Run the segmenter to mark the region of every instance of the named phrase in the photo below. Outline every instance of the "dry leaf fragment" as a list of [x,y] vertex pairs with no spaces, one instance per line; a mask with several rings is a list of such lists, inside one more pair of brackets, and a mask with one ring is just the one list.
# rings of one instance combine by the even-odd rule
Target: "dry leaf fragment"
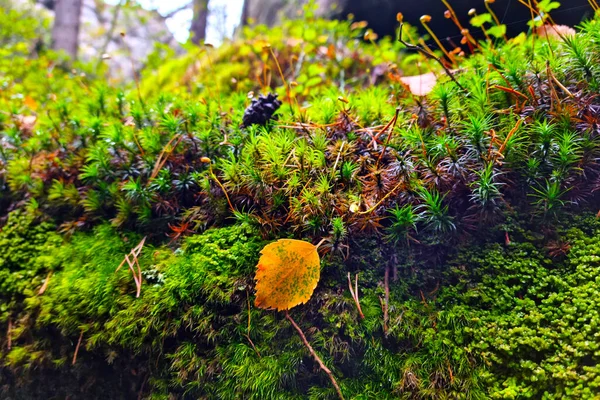
[[574,36],[577,32],[572,28],[565,25],[550,25],[546,24],[546,25],[536,28],[536,33],[541,37],[547,37],[545,36],[553,37],[559,39],[566,36]]
[[256,296],[255,305],[260,308],[266,309],[287,310],[300,304],[306,303],[310,298],[320,278],[320,260],[316,246],[304,241],[289,239],[281,239],[276,242],[269,244],[262,250],[255,277],[256,283]]
[[408,86],[410,90],[414,95],[421,96],[427,95],[432,90],[435,85],[437,81],[436,77],[432,72],[424,74],[415,76],[400,77],[400,79],[404,84]]

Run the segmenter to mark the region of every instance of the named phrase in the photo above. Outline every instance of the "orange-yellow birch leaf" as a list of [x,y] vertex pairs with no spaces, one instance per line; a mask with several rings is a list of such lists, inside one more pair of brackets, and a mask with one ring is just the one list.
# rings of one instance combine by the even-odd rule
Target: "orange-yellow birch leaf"
[[276,242],[269,244],[262,249],[255,278],[256,282],[256,296],[255,305],[260,308],[266,309],[287,310],[300,304],[306,303],[310,298],[320,278],[320,260],[316,246],[304,241],[289,239],[281,239]]

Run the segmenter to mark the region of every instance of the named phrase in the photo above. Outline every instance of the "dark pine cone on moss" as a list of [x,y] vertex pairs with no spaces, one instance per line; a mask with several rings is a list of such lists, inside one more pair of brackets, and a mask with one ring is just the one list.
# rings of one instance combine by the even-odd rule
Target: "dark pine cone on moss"
[[266,96],[260,95],[258,99],[253,99],[250,105],[246,109],[244,113],[242,127],[248,127],[255,124],[264,125],[273,118],[273,115],[282,104],[277,98],[277,94],[270,93]]

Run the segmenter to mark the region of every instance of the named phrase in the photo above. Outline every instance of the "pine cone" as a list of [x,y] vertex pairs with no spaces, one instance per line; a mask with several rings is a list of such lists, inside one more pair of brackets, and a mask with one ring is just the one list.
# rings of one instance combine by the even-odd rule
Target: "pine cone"
[[258,99],[253,99],[250,105],[246,109],[244,113],[242,127],[248,127],[255,124],[264,125],[273,118],[273,115],[282,104],[277,98],[277,94],[270,93],[266,96],[260,95]]

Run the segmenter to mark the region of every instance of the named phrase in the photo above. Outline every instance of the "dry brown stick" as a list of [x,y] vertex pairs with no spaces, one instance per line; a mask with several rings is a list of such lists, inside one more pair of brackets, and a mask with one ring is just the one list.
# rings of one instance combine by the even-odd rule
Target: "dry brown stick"
[[75,365],[82,340],[84,332],[83,330],[82,330],[79,337],[73,357],[72,361],[72,365]]
[[359,300],[358,293],[358,274],[355,275],[355,288],[353,289],[351,280],[349,271],[348,274],[348,283],[350,292],[358,310],[359,314],[362,319],[366,319],[362,311]]
[[330,369],[325,365],[321,359],[314,350],[308,341],[302,330],[290,316],[288,310],[286,310],[285,315],[292,325],[297,331],[301,337],[302,341],[309,351],[310,353],[317,362],[322,370],[328,375],[332,383],[335,388],[340,399],[344,400],[344,398],[340,388],[337,382]]

